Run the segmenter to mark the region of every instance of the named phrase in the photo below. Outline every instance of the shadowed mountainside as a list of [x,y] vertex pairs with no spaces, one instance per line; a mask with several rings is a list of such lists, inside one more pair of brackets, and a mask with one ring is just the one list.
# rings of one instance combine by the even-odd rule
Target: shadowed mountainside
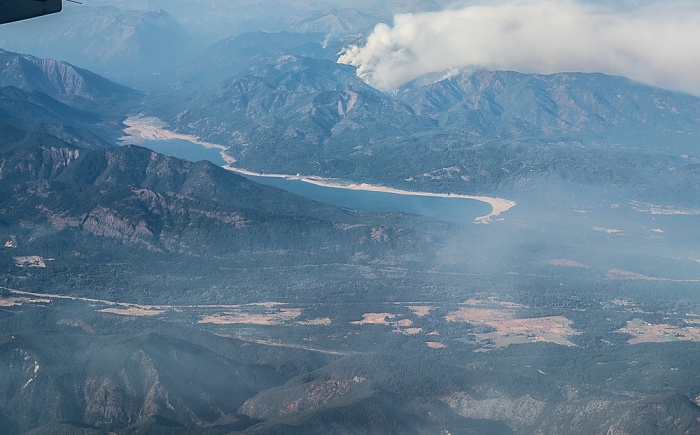
[[[275,188],[257,184],[205,161],[194,163],[157,154],[144,148],[130,146],[99,151],[91,151],[58,144],[36,144],[25,146],[21,144],[4,148],[0,156],[0,181],[5,192],[13,192],[2,199],[2,219],[10,226],[29,219],[36,225],[47,227],[46,237],[61,237],[62,233],[78,232],[111,239],[157,252],[174,252],[192,255],[237,255],[242,251],[289,249],[301,253],[312,251],[326,252],[327,260],[336,255],[345,258],[361,253],[382,255],[395,246],[409,254],[425,240],[416,233],[386,226],[379,217],[377,227],[365,223],[369,216],[307,200]],[[372,236],[380,226],[384,237]]]

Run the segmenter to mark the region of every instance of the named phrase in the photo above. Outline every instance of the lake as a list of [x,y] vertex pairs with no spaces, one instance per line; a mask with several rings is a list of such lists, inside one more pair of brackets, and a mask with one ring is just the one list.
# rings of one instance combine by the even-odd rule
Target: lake
[[[357,190],[320,186],[299,180],[292,180],[280,178],[239,174],[259,183],[280,188],[295,194],[317,201],[362,211],[397,212],[407,212],[436,218],[442,220],[463,223],[473,222],[477,217],[488,215],[492,209],[490,205],[484,202],[472,199],[435,197]],[[208,160],[219,165],[225,166],[225,162],[217,149],[209,149],[187,140],[175,139],[159,141],[146,141],[139,144],[159,153],[193,161]]]
[[158,153],[184,159],[191,161],[207,160],[221,166],[225,165],[226,163],[220,154],[220,150],[206,148],[193,142],[180,139],[172,139],[168,140],[154,140],[144,141],[138,144],[139,145],[150,149]]

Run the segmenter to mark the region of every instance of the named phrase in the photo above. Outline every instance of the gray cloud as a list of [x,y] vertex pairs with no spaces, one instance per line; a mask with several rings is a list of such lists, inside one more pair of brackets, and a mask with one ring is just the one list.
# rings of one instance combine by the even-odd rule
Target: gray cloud
[[393,27],[380,23],[369,36],[364,47],[351,46],[341,55],[338,62],[356,66],[358,75],[377,88],[390,91],[424,74],[469,66],[481,68],[543,73],[570,72],[599,72],[623,76],[666,88],[700,94],[700,1],[669,1],[623,10],[565,0],[541,0],[508,2],[490,6],[471,6],[460,9],[429,13],[396,15]]

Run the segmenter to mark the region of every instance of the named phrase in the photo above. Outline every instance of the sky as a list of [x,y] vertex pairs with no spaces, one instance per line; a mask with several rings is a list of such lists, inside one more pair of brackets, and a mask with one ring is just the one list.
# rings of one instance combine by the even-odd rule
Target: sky
[[339,57],[339,62],[356,66],[360,77],[373,86],[389,92],[426,73],[447,71],[466,67],[516,71],[529,73],[594,72],[625,76],[649,84],[700,95],[700,1],[682,1],[646,2],[640,6],[628,1],[625,8],[613,7],[611,2],[597,2],[579,3],[572,0],[528,0],[522,1],[487,2],[483,5],[476,5],[436,12],[396,15],[392,24],[377,24],[364,46],[351,46]]

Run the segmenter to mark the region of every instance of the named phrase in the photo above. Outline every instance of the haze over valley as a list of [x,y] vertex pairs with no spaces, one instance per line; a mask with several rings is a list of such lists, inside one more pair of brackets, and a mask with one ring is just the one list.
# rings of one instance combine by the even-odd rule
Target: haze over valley
[[286,434],[290,433],[553,434],[700,434],[700,154],[700,88],[697,77],[698,6],[691,2],[625,1],[353,1],[96,1],[66,5],[60,14],[0,26],[0,403],[0,432],[10,434]]

